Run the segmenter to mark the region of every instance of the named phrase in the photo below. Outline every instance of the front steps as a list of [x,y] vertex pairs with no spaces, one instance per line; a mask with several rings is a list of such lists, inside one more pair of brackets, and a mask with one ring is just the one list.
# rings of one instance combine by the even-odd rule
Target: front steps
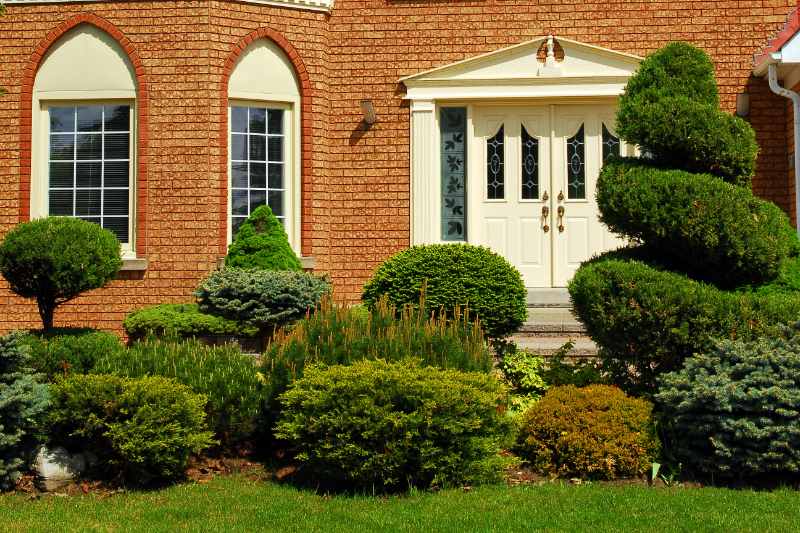
[[585,328],[571,313],[569,297],[566,289],[558,288],[546,289],[528,289],[528,316],[526,321],[517,333],[512,338],[518,347],[545,356],[553,355],[562,345],[571,340],[575,343],[569,355],[573,357],[594,357],[597,353],[597,348],[593,341],[585,335]]

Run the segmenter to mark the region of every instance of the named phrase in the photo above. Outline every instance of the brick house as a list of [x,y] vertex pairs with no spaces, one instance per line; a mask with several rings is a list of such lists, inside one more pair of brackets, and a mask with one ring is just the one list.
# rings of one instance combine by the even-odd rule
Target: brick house
[[[762,148],[753,190],[796,217],[793,103],[769,89],[768,71],[774,71],[774,84],[800,84],[789,62],[779,59],[798,27],[795,0],[657,2],[624,0],[580,1],[281,0],[114,1],[6,0],[6,13],[0,20],[0,121],[0,235],[19,222],[48,214],[76,215],[96,221],[116,233],[124,248],[125,266],[117,280],[60,308],[56,324],[117,329],[130,310],[155,303],[186,301],[199,280],[218,264],[236,227],[254,206],[268,202],[284,221],[291,243],[309,268],[331,275],[339,299],[354,301],[374,267],[393,252],[415,243],[467,241],[491,246],[519,267],[529,288],[563,287],[581,261],[617,242],[597,221],[593,185],[603,158],[612,153],[635,153],[614,135],[614,103],[641,57],[672,40],[687,40],[705,49],[714,59],[723,108],[749,118]],[[38,326],[35,304],[13,296],[0,280],[0,331]]]

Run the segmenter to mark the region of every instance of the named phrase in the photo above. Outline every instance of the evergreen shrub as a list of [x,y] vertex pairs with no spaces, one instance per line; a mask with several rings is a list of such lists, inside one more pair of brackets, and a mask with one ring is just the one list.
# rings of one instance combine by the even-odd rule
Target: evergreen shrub
[[124,347],[117,336],[111,333],[87,329],[56,329],[43,333],[31,333],[21,337],[21,342],[29,348],[31,356],[31,366],[38,372],[43,373],[50,382],[58,377],[76,373],[83,374],[91,372],[94,368],[98,359],[122,352]]
[[509,419],[503,415],[506,394],[501,384],[492,375],[422,367],[413,360],[392,363],[376,360],[357,362],[350,366],[310,367],[280,399],[283,405],[281,418],[277,425],[277,436],[287,442],[301,468],[302,476],[327,487],[373,492],[395,491],[499,481],[510,461],[500,453],[512,430]]
[[197,304],[162,304],[139,309],[128,314],[122,325],[130,339],[137,340],[153,335],[160,337],[176,337],[180,338],[224,336],[235,336],[254,337],[259,333],[257,328],[218,316],[201,312]]
[[268,206],[264,205],[255,209],[237,231],[229,248],[225,261],[225,265],[230,268],[234,268],[301,271],[302,267],[299,259],[290,246],[286,232],[282,223],[277,219]]

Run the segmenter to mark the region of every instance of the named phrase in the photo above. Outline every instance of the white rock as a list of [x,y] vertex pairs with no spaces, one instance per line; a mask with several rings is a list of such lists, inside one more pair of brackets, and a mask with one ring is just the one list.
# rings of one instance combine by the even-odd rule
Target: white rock
[[86,469],[86,460],[83,454],[71,454],[62,447],[57,447],[51,450],[42,445],[38,450],[34,460],[33,467],[36,473],[37,484],[41,490],[52,491],[57,490],[69,484]]

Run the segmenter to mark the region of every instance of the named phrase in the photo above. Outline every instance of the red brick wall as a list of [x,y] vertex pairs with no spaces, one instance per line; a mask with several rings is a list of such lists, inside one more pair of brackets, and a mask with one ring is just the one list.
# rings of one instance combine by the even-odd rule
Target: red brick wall
[[[795,0],[658,2],[621,0],[459,1],[337,0],[332,14],[223,1],[203,2],[104,2],[11,6],[0,22],[0,83],[9,93],[0,99],[0,235],[19,221],[20,191],[19,107],[24,70],[39,43],[58,25],[79,13],[92,12],[120,30],[139,54],[149,87],[146,220],[145,242],[150,266],[143,276],[131,275],[69,304],[57,313],[57,323],[118,329],[121,320],[130,309],[163,301],[187,301],[198,280],[213,267],[221,251],[224,192],[224,87],[226,65],[241,39],[262,28],[284,38],[307,73],[311,104],[303,110],[310,134],[303,141],[303,253],[317,258],[318,270],[330,273],[340,299],[357,299],[363,281],[382,259],[409,244],[409,111],[397,79],[403,76],[550,33],[643,56],[672,40],[688,40],[707,50],[715,61],[724,108],[733,111],[737,93],[750,92],[751,118],[762,147],[754,190],[790,210],[793,191],[787,163],[786,103],[770,92],[763,80],[750,79],[752,57],[783,24]],[[0,288],[0,330],[36,326],[35,307]],[[380,122],[363,131],[358,101],[370,97],[376,106]]]

